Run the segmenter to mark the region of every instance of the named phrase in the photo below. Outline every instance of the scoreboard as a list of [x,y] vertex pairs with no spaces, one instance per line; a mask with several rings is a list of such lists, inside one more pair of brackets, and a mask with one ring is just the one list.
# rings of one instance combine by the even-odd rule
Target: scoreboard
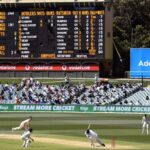
[[26,5],[20,4],[13,8],[0,8],[0,58],[24,58],[28,59],[32,58],[43,59],[73,59],[77,58],[86,59],[90,58],[97,59],[104,59],[104,55],[105,49],[104,45],[105,21],[105,10],[104,6],[100,3],[95,3],[95,5],[77,6],[72,3],[60,3],[55,6],[50,5],[43,7],[35,7],[30,4]]

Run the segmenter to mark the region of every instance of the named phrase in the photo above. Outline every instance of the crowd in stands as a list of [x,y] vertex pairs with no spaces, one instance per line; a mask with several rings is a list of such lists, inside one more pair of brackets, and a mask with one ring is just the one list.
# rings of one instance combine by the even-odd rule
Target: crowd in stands
[[66,79],[64,83],[60,85],[52,85],[44,84],[32,78],[27,79],[23,78],[19,84],[0,84],[0,103],[3,104],[53,104],[51,105],[60,104],[89,104],[100,105],[115,104],[125,98],[140,90],[142,86],[142,84],[138,83],[129,83],[129,82],[122,84],[112,84],[108,82],[102,83],[104,82],[99,82],[92,84],[94,85],[87,86],[83,83],[75,85],[71,84],[70,84],[68,79]]

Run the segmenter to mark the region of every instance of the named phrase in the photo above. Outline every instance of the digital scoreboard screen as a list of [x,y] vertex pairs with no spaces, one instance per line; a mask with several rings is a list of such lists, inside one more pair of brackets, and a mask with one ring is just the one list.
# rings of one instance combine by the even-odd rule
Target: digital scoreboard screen
[[91,6],[76,6],[71,3],[60,3],[55,5],[49,5],[45,7],[39,7],[29,6],[32,4],[24,5],[19,4],[13,8],[0,8],[0,58],[35,58],[46,59],[44,58],[53,59],[60,59],[71,58],[69,59],[78,58],[87,58],[104,59],[104,23],[105,15],[104,6],[99,3],[95,5]]

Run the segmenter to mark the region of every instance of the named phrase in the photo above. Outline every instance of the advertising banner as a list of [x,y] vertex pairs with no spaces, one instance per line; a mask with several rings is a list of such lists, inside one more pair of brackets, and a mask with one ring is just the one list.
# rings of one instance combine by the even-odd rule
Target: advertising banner
[[130,74],[131,78],[150,78],[150,48],[131,48],[130,51]]
[[99,71],[99,66],[97,65],[0,65],[0,71]]
[[0,112],[5,111],[9,111],[18,112],[22,111],[23,112],[29,112],[27,111],[34,112],[53,112],[102,112],[119,113],[150,113],[150,106],[129,106],[111,105],[107,106],[103,105],[102,106],[88,105],[47,105],[29,104],[0,104]]

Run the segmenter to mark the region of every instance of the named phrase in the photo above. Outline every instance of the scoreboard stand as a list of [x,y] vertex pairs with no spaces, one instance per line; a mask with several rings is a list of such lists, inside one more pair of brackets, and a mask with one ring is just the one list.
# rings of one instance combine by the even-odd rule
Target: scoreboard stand
[[100,77],[108,76],[112,69],[112,29],[112,13],[113,9],[109,3],[95,2],[70,2],[64,3],[65,2],[36,3],[1,3],[0,14],[0,77],[22,77],[26,76],[41,77],[57,77],[62,77],[66,73],[70,74],[71,77],[94,77],[94,73],[98,73]]

